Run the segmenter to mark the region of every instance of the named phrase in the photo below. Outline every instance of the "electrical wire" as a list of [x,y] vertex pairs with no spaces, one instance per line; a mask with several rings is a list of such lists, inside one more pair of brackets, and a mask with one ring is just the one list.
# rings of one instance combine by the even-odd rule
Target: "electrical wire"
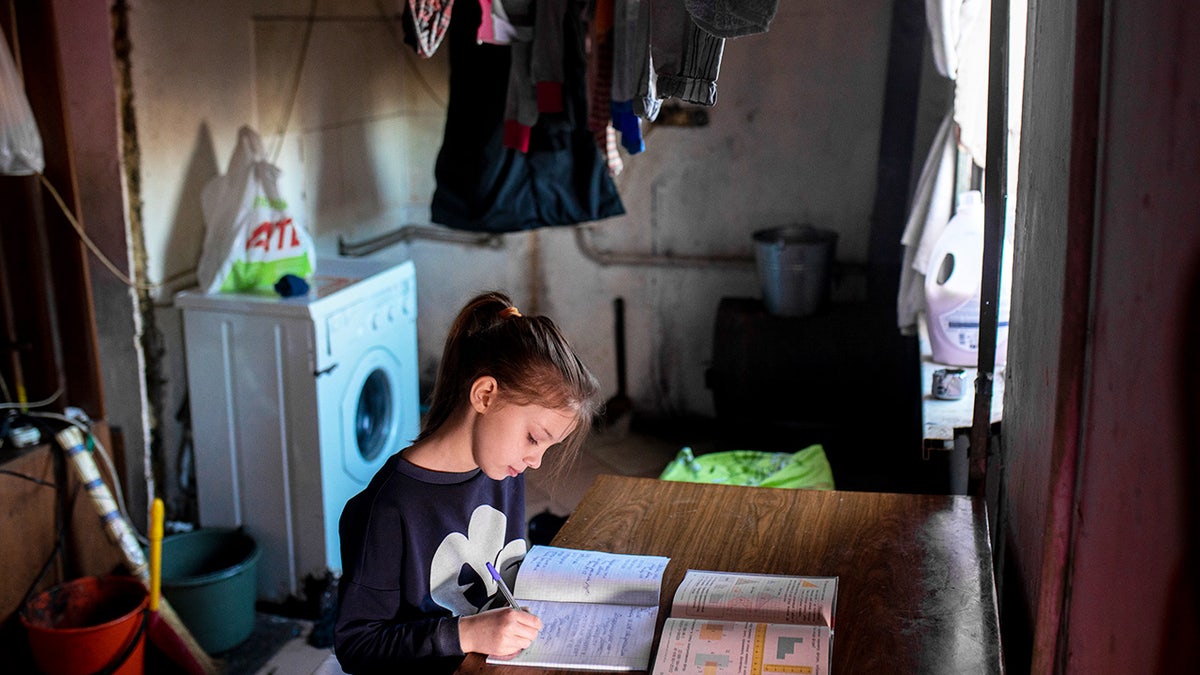
[[120,270],[99,248],[87,234],[58,191],[40,171],[37,175],[41,184],[45,187],[68,220],[74,230],[91,253],[119,280],[127,286],[136,290],[153,292],[169,285],[195,272],[195,269],[186,270],[158,283],[142,283],[133,279]]
[[[79,428],[86,438],[91,449],[99,455],[113,484],[113,490],[119,512],[125,517],[127,521],[131,522],[121,483],[120,476],[108,450],[93,433],[89,423],[70,416],[52,412],[26,411],[17,416],[41,419],[47,419],[66,423]],[[55,401],[62,393],[61,387],[50,398],[25,404],[15,403],[0,403],[0,409],[34,408],[46,406]],[[144,535],[134,530],[135,537],[143,544],[147,544],[148,540]]]
[[[100,455],[111,482],[118,510],[127,522],[131,523],[119,476],[110,454],[91,430],[90,419],[83,420],[58,413],[32,411],[23,413],[17,417],[28,417],[37,420],[53,420],[77,427],[84,433],[89,450]],[[82,484],[77,482],[68,503],[64,505],[61,499],[56,499],[56,528],[55,545],[23,597],[22,608],[45,577],[54,561],[61,555],[65,547],[66,513],[72,513]],[[61,486],[34,476],[10,470],[0,469],[0,475],[6,475],[33,482],[39,485],[52,488],[57,492],[61,490]],[[54,454],[56,476],[64,470],[59,464],[66,459],[60,447],[60,452]],[[130,528],[138,542],[146,547],[149,543],[147,538],[130,524]],[[31,405],[43,405],[54,400],[61,394],[61,390],[51,398]],[[54,434],[49,424],[40,421],[39,425]]]
[[[59,558],[65,548],[66,521],[64,508],[62,508],[61,501],[56,495],[55,501],[56,505],[55,522],[55,541],[54,546],[26,591],[22,598],[21,609],[23,609],[49,571],[55,560]],[[57,494],[59,488],[57,485],[52,485]]]
[[[118,510],[129,523],[133,522],[129,515],[123,492],[119,475],[109,452],[92,432],[90,425],[77,419],[57,413],[47,412],[28,412],[28,416],[38,418],[51,419],[68,423],[80,429],[84,434],[91,449],[99,454],[112,481],[114,496],[117,502]],[[131,526],[138,541],[144,545],[148,545],[148,538]]]
[[[86,247],[114,277],[130,288],[141,291],[156,292],[196,273],[196,268],[181,271],[157,283],[140,282],[126,274],[108,257],[99,248],[87,234],[59,192],[42,172],[36,172],[38,179],[52,197]],[[307,17],[299,58],[293,79],[285,113],[277,134],[276,144],[271,156],[271,163],[276,163],[283,146],[296,100],[316,18],[317,0],[312,0]],[[409,51],[403,48],[403,41],[395,29],[395,21],[380,1],[376,1],[377,10],[388,26],[396,45],[405,56],[404,61],[428,96],[444,110],[448,107],[447,102],[442,99],[409,57]]]
[[60,387],[49,397],[40,401],[23,403],[19,402],[0,402],[0,410],[23,410],[27,408],[42,407],[49,405],[59,398],[63,393],[63,389]]
[[[74,512],[74,505],[83,484],[76,484],[67,504],[64,504],[59,494],[61,486],[56,483],[31,475],[0,468],[0,475],[4,475],[19,478],[54,490],[56,494],[55,500],[55,528],[54,545],[22,596],[19,611],[23,612],[30,598],[45,578],[55,561],[59,559],[65,549],[67,514]],[[55,476],[59,475],[65,470],[61,463],[64,461],[61,452],[53,455]]]
[[[290,93],[286,96],[287,103],[281,124],[276,133],[276,144],[271,153],[271,163],[276,163],[284,142],[298,95],[302,75],[306,61],[316,20],[317,0],[312,0],[305,22],[305,31],[301,40],[299,57],[290,88]],[[405,45],[396,28],[397,21],[381,0],[376,0],[376,8],[379,15],[386,25],[395,45],[404,57],[403,61],[426,94],[444,111],[449,104],[441,97],[414,63],[416,57]]]
[[42,486],[57,488],[56,484],[52,482],[46,481],[40,478],[19,472],[6,469],[0,469],[0,475],[6,475],[26,480]]
[[405,45],[403,38],[396,29],[396,22],[392,15],[387,9],[383,0],[376,0],[376,6],[379,14],[384,20],[393,38],[394,43],[404,57],[403,61],[412,73],[429,97],[445,111],[448,107],[448,103],[439,96],[425,77],[414,64],[415,53]]
[[297,98],[302,75],[308,51],[316,16],[317,0],[312,0],[305,25],[305,29],[300,48],[300,52],[291,87],[291,91],[281,124],[277,134],[276,144],[271,154],[271,163],[275,165],[282,149],[292,113]]

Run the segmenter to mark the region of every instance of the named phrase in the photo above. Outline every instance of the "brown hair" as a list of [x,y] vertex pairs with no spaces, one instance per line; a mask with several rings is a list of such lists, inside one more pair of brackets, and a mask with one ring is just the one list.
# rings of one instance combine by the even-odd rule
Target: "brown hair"
[[553,321],[546,316],[522,316],[505,293],[494,291],[474,296],[460,311],[447,336],[428,414],[417,441],[425,439],[442,427],[467,400],[470,387],[479,377],[490,376],[498,380],[505,403],[517,405],[537,404],[549,408],[570,408],[576,412],[577,423],[572,432],[559,444],[567,458],[573,457],[589,430],[600,405],[598,399],[599,383],[578,358]]

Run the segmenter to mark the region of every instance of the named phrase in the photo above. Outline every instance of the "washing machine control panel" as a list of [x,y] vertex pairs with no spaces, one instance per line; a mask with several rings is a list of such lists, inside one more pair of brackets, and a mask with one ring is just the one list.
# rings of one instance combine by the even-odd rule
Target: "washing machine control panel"
[[336,353],[348,343],[354,343],[373,336],[381,332],[393,331],[398,323],[412,321],[415,314],[415,299],[411,291],[411,281],[406,279],[381,292],[330,315],[328,319],[328,329],[329,349],[331,354]]

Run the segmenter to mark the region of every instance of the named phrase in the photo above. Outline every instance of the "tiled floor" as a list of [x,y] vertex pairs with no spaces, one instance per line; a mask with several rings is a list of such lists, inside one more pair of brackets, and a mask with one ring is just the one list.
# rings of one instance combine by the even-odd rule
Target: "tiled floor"
[[[616,425],[606,431],[597,431],[591,435],[575,460],[568,466],[561,466],[554,457],[548,457],[541,468],[527,474],[527,514],[531,517],[546,511],[558,516],[566,516],[576,507],[597,475],[612,474],[657,477],[682,446],[676,435],[627,430],[629,425]],[[236,675],[240,672],[261,675],[331,675],[339,672],[329,660],[330,651],[309,646],[307,638],[312,623],[295,620],[292,625],[298,634],[286,642],[262,665],[262,658],[253,658],[243,665],[234,666],[231,660],[230,675]],[[697,441],[688,441],[695,448]]]

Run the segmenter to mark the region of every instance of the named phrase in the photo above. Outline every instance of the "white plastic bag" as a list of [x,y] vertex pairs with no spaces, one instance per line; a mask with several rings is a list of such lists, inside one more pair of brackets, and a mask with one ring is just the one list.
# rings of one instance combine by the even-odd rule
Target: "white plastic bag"
[[266,159],[259,134],[249,127],[242,127],[226,173],[209,181],[202,191],[201,204],[206,230],[206,236],[197,272],[200,288],[206,293],[225,292],[271,291],[278,280],[287,273],[306,279],[311,277],[316,263],[315,249],[310,236],[289,213],[278,189],[279,169]]
[[0,175],[28,175],[42,172],[44,165],[42,141],[25,92],[23,83],[18,74],[4,34],[0,30]]

